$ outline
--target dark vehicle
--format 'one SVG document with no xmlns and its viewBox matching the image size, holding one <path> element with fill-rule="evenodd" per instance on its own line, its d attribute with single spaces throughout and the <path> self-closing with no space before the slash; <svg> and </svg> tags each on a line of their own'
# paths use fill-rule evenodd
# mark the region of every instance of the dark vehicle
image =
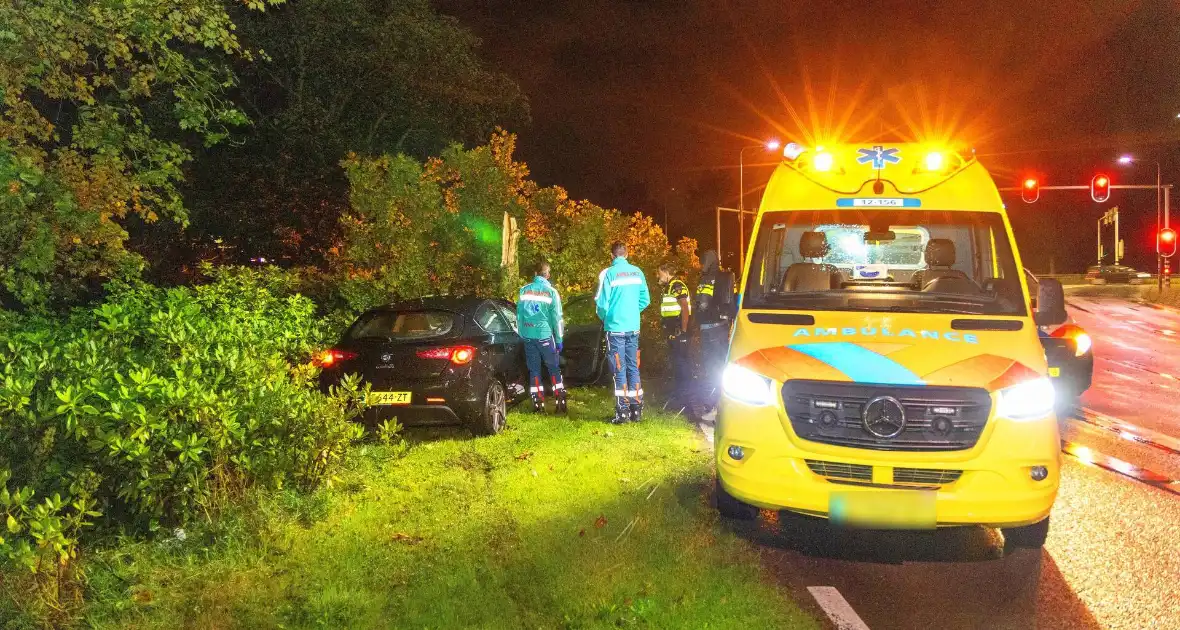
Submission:
<svg viewBox="0 0 1180 630">
<path fill-rule="evenodd" d="M 1067 409 L 1075 405 L 1082 394 L 1091 387 L 1094 362 L 1091 337 L 1069 317 L 1064 324 L 1053 326 L 1041 326 L 1038 330 L 1038 335 L 1045 350 L 1051 378 L 1058 393 L 1058 404 Z M 1025 270 L 1032 306 L 1035 311 L 1040 282 L 1031 272 Z"/>
<path fill-rule="evenodd" d="M 602 383 L 608 381 L 611 375 L 606 358 L 606 342 L 602 322 L 597 318 L 593 296 L 588 294 L 571 297 L 565 302 L 563 310 L 565 325 L 564 347 L 561 359 L 564 378 L 573 383 Z"/>
<path fill-rule="evenodd" d="M 1095 265 L 1088 268 L 1085 278 L 1089 284 L 1138 284 L 1151 278 L 1151 274 L 1139 271 L 1123 265 Z"/>
<path fill-rule="evenodd" d="M 525 397 L 527 374 L 521 337 L 516 333 L 515 307 L 511 302 L 470 297 L 431 297 L 375 308 L 361 315 L 344 334 L 339 343 L 323 355 L 320 382 L 324 389 L 338 382 L 346 374 L 355 373 L 372 386 L 365 421 L 372 423 L 393 417 L 405 426 L 462 424 L 481 434 L 496 434 L 505 427 L 507 407 Z"/>
</svg>

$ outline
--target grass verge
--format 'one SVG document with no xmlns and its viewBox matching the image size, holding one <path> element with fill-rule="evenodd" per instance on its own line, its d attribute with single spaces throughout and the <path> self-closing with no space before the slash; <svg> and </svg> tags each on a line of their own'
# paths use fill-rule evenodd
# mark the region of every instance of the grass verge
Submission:
<svg viewBox="0 0 1180 630">
<path fill-rule="evenodd" d="M 125 542 L 92 555 L 85 624 L 97 627 L 425 628 L 740 627 L 816 627 L 816 622 L 794 604 L 789 594 L 761 581 L 757 551 L 721 527 L 706 498 L 712 474 L 708 449 L 684 419 L 652 413 L 644 424 L 615 427 L 602 423 L 612 403 L 598 391 L 575 390 L 569 418 L 510 413 L 510 431 L 486 439 L 452 434 L 419 442 L 406 451 L 395 446 L 362 447 L 335 486 L 309 496 L 286 494 L 262 496 L 214 531 L 154 542 Z"/>
</svg>

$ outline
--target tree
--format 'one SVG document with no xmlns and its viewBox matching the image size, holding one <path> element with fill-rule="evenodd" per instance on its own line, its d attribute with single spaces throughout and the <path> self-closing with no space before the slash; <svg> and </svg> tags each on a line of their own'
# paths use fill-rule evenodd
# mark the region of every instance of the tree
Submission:
<svg viewBox="0 0 1180 630">
<path fill-rule="evenodd" d="M 226 59 L 252 60 L 252 55 L 239 42 L 225 5 L 221 0 L 106 2 L 96 0 L 9 0 L 0 7 L 0 185 L 0 285 L 25 305 L 44 306 L 53 299 L 76 299 L 90 282 L 136 271 L 143 262 L 124 247 L 127 221 L 133 217 L 148 223 L 164 218 L 184 225 L 188 218 L 177 187 L 183 164 L 191 158 L 194 140 L 210 146 L 224 139 L 230 127 L 244 123 L 247 117 L 225 97 L 234 80 Z M 263 9 L 263 0 L 245 0 L 250 11 Z"/>
<path fill-rule="evenodd" d="M 422 160 L 458 142 L 470 146 L 486 142 L 497 126 L 513 127 L 527 122 L 528 108 L 519 87 L 505 76 L 488 70 L 476 54 L 480 41 L 453 19 L 438 14 L 427 0 L 299 0 L 262 15 L 242 14 L 240 37 L 267 52 L 265 62 L 239 64 L 239 100 L 255 123 L 235 139 L 197 162 L 189 192 L 195 226 L 205 234 L 223 236 L 248 257 L 284 258 L 297 262 L 319 262 L 338 236 L 338 219 L 348 207 L 348 181 L 338 165 L 350 151 L 363 155 L 403 154 Z"/>
<path fill-rule="evenodd" d="M 648 270 L 654 282 L 654 269 L 672 255 L 664 231 L 647 215 L 624 215 L 583 200 L 571 200 L 561 187 L 541 188 L 529 179 L 527 165 L 514 160 L 515 136 L 501 131 L 488 144 L 468 150 L 456 145 L 423 164 L 408 156 L 351 157 L 344 163 L 349 179 L 351 208 L 341 219 L 342 244 L 332 253 L 331 264 L 349 304 L 358 309 L 394 299 L 446 293 L 496 294 L 505 286 L 518 287 L 528 277 L 503 278 L 501 266 L 502 218 L 506 214 L 516 219 L 523 232 L 519 245 L 520 269 L 526 271 L 541 257 L 551 262 L 554 281 L 563 293 L 585 293 L 595 290 L 599 271 L 609 262 L 608 245 L 617 239 L 628 244 L 632 261 Z M 685 267 L 692 266 L 692 254 L 681 251 L 674 258 Z M 690 238 L 680 248 L 696 246 Z"/>
</svg>

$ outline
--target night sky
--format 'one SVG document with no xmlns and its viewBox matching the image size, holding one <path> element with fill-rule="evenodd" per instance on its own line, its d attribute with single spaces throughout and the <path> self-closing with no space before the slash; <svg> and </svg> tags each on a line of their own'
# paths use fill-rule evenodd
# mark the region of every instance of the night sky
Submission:
<svg viewBox="0 0 1180 630">
<path fill-rule="evenodd" d="M 1115 183 L 1154 183 L 1155 160 L 1162 160 L 1164 183 L 1180 180 L 1180 3 L 1152 0 L 1142 2 L 1037 0 L 980 2 L 826 1 L 821 2 L 664 0 L 438 0 L 441 11 L 456 16 L 484 39 L 484 57 L 520 82 L 531 102 L 533 125 L 520 131 L 520 155 L 541 183 L 563 185 L 574 195 L 626 211 L 645 211 L 663 223 L 666 209 L 673 237 L 688 234 L 713 242 L 711 206 L 738 203 L 737 159 L 740 147 L 771 137 L 807 142 L 810 138 L 858 142 L 948 137 L 973 145 L 1000 185 L 1014 185 L 1027 171 L 1041 174 L 1046 184 L 1087 183 L 1098 169 L 1108 172 Z M 1120 205 L 1129 264 L 1154 268 L 1155 193 L 1116 192 L 1108 205 L 1093 204 L 1086 192 L 1047 192 L 1031 207 L 1013 196 L 1007 200 L 1027 266 L 1046 273 L 1052 257 L 1057 271 L 1080 271 L 1095 258 L 1094 222 L 1109 205 Z M 748 207 L 755 205 L 772 163 L 748 150 L 745 174 Z M 1130 152 L 1145 162 L 1132 170 L 1114 165 L 1115 157 Z"/>
</svg>

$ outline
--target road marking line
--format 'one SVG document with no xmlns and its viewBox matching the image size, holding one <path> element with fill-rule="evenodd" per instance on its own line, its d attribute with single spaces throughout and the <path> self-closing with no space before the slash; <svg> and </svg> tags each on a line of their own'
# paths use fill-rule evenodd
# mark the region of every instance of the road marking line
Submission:
<svg viewBox="0 0 1180 630">
<path fill-rule="evenodd" d="M 1072 419 L 1088 424 L 1119 434 L 1124 438 L 1150 446 L 1173 455 L 1180 455 L 1180 440 L 1159 432 L 1135 425 L 1119 418 L 1107 415 L 1087 407 L 1082 407 L 1080 416 L 1075 414 Z"/>
<path fill-rule="evenodd" d="M 1082 463 L 1104 469 L 1171 493 L 1180 495 L 1180 487 L 1175 480 L 1155 472 L 1093 450 L 1088 447 L 1072 442 L 1064 442 L 1062 452 L 1072 456 Z"/>
<path fill-rule="evenodd" d="M 823 586 L 812 586 L 807 589 L 839 630 L 869 630 L 868 626 L 864 623 L 851 606 L 835 587 Z"/>
</svg>

